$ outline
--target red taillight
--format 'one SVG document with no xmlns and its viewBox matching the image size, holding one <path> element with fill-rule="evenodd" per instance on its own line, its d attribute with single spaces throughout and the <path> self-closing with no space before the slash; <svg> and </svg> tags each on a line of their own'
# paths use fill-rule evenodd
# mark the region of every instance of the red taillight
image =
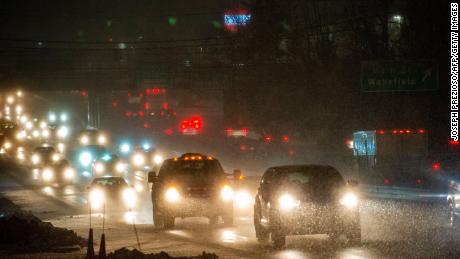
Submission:
<svg viewBox="0 0 460 259">
<path fill-rule="evenodd" d="M 126 113 L 125 111 L 125 116 L 127 117 L 131 117 L 132 116 L 132 112 L 131 111 L 127 111 Z"/>
<path fill-rule="evenodd" d="M 397 134 L 399 132 L 397 130 L 393 130 L 392 132 L 393 134 Z"/>
<path fill-rule="evenodd" d="M 405 130 L 405 133 L 410 134 L 411 132 L 411 130 L 407 130 L 409 129 Z"/>
<path fill-rule="evenodd" d="M 164 110 L 168 110 L 169 108 L 169 103 L 168 102 L 164 102 L 163 105 L 162 104 Z"/>
<path fill-rule="evenodd" d="M 432 164 L 432 169 L 435 171 L 439 171 L 440 169 L 440 163 L 436 162 Z"/>
<path fill-rule="evenodd" d="M 384 130 L 380 130 L 379 129 L 378 134 L 382 135 L 386 133 L 385 132 Z"/>
<path fill-rule="evenodd" d="M 384 184 L 386 185 L 390 185 L 391 183 L 391 181 L 387 178 L 386 177 L 383 181 Z"/>
<path fill-rule="evenodd" d="M 146 121 L 143 125 L 143 127 L 147 129 L 147 128 L 151 128 L 151 125 L 147 122 Z"/>
<path fill-rule="evenodd" d="M 272 142 L 272 136 L 268 135 L 264 137 L 265 142 L 270 143 Z"/>
<path fill-rule="evenodd" d="M 118 102 L 115 100 L 113 100 L 112 103 L 112 107 L 114 108 L 118 107 Z"/>
<path fill-rule="evenodd" d="M 243 136 L 247 136 L 247 128 L 242 128 L 242 134 Z"/>
<path fill-rule="evenodd" d="M 282 140 L 284 143 L 288 143 L 289 141 L 289 136 L 285 135 L 283 137 L 282 135 Z"/>
<path fill-rule="evenodd" d="M 242 151 L 246 151 L 247 147 L 246 149 L 246 145 L 242 144 L 240 146 L 240 150 Z"/>
<path fill-rule="evenodd" d="M 425 132 L 425 130 L 423 129 L 419 129 L 418 132 L 420 134 L 424 134 Z"/>
<path fill-rule="evenodd" d="M 233 132 L 233 129 L 231 128 L 227 128 L 226 131 L 227 136 L 231 136 Z"/>
<path fill-rule="evenodd" d="M 138 111 L 137 114 L 138 117 L 143 117 L 144 116 L 144 112 L 142 111 Z"/>
<path fill-rule="evenodd" d="M 164 130 L 164 133 L 167 135 L 172 135 L 173 134 L 173 130 L 171 129 L 168 129 Z"/>
<path fill-rule="evenodd" d="M 145 102 L 144 104 L 144 108 L 145 110 L 149 110 L 150 108 L 150 106 L 148 102 Z"/>
</svg>

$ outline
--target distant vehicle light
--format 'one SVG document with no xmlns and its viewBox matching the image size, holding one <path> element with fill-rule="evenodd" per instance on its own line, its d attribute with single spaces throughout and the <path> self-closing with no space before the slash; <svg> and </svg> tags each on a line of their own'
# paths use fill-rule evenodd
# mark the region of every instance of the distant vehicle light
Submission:
<svg viewBox="0 0 460 259">
<path fill-rule="evenodd" d="M 10 149 L 12 146 L 11 142 L 5 142 L 3 146 L 5 149 Z"/>
<path fill-rule="evenodd" d="M 71 168 L 67 168 L 66 170 L 65 168 L 64 174 L 64 178 L 67 180 L 73 180 L 75 176 L 75 171 Z"/>
<path fill-rule="evenodd" d="M 432 169 L 435 171 L 439 171 L 440 169 L 440 163 L 438 162 L 436 162 L 432 164 Z"/>
<path fill-rule="evenodd" d="M 163 159 L 164 160 L 162 155 L 158 154 L 155 154 L 153 160 L 154 164 L 159 165 L 160 165 L 163 163 Z"/>
<path fill-rule="evenodd" d="M 285 135 L 283 136 L 282 137 L 282 142 L 287 143 L 289 142 L 289 136 Z"/>
<path fill-rule="evenodd" d="M 79 159 L 80 163 L 84 166 L 86 167 L 90 165 L 92 161 L 93 158 L 92 157 L 91 153 L 87 152 L 84 152 L 80 154 Z"/>
<path fill-rule="evenodd" d="M 103 145 L 105 145 L 107 143 L 107 139 L 105 135 L 99 135 L 98 138 L 98 144 Z"/>
<path fill-rule="evenodd" d="M 55 162 L 59 161 L 61 158 L 59 154 L 53 154 L 52 156 L 52 160 Z"/>
<path fill-rule="evenodd" d="M 133 155 L 132 161 L 135 166 L 143 166 L 145 163 L 145 156 L 143 154 L 139 153 Z"/>
<path fill-rule="evenodd" d="M 150 150 L 151 146 L 149 143 L 144 143 L 142 146 L 142 148 L 146 151 Z"/>
<path fill-rule="evenodd" d="M 42 178 L 45 182 L 49 182 L 49 181 L 53 180 L 54 176 L 54 172 L 51 169 L 47 168 L 43 170 L 42 174 Z"/>
<path fill-rule="evenodd" d="M 83 135 L 82 137 L 81 135 L 80 142 L 81 144 L 85 145 L 89 144 L 89 137 L 85 135 Z"/>
<path fill-rule="evenodd" d="M 94 168 L 95 168 L 96 173 L 100 174 L 104 172 L 105 171 L 105 167 L 102 163 L 98 162 L 99 163 L 96 163 Z"/>
<path fill-rule="evenodd" d="M 101 209 L 103 206 L 105 202 L 105 193 L 100 189 L 94 189 L 90 191 L 89 195 L 89 199 L 90 205 L 92 209 Z"/>
<path fill-rule="evenodd" d="M 33 154 L 31 159 L 33 164 L 36 165 L 40 163 L 40 156 L 37 154 Z"/>
<path fill-rule="evenodd" d="M 62 122 L 66 122 L 68 119 L 68 115 L 66 113 L 62 113 L 60 116 L 61 123 Z"/>
<path fill-rule="evenodd" d="M 47 139 L 48 138 L 50 137 L 50 131 L 46 129 L 44 129 L 41 134 L 43 138 Z"/>
<path fill-rule="evenodd" d="M 48 120 L 51 122 L 55 122 L 56 120 L 57 119 L 55 114 L 54 113 L 50 113 L 52 114 L 49 114 Z"/>
<path fill-rule="evenodd" d="M 57 147 L 59 152 L 62 153 L 64 153 L 65 149 L 65 144 L 61 143 L 58 143 Z"/>
<path fill-rule="evenodd" d="M 122 153 L 126 153 L 125 154 L 130 152 L 131 148 L 129 144 L 125 143 L 126 144 L 122 144 L 120 148 L 120 150 Z"/>
<path fill-rule="evenodd" d="M 252 206 L 252 202 L 253 198 L 249 192 L 245 190 L 239 190 L 235 195 L 234 201 L 237 208 L 244 209 L 249 208 Z"/>
<path fill-rule="evenodd" d="M 69 133 L 69 130 L 67 126 L 62 126 L 58 129 L 57 134 L 59 138 L 64 138 L 68 137 Z"/>
<path fill-rule="evenodd" d="M 132 208 L 136 205 L 137 201 L 137 196 L 136 191 L 130 188 L 126 189 L 125 189 L 122 194 L 123 200 L 125 204 L 128 208 Z"/>
<path fill-rule="evenodd" d="M 229 201 L 233 200 L 234 196 L 234 192 L 233 190 L 230 186 L 226 185 L 222 188 L 221 193 L 221 198 L 225 201 Z"/>
<path fill-rule="evenodd" d="M 118 162 L 115 167 L 115 169 L 118 173 L 122 173 L 126 170 L 127 166 L 127 165 L 121 162 Z"/>
</svg>

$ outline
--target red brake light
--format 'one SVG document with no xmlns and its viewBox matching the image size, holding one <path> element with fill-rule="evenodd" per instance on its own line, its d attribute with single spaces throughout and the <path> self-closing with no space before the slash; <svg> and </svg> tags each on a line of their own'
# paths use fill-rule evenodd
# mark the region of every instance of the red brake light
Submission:
<svg viewBox="0 0 460 259">
<path fill-rule="evenodd" d="M 140 117 L 143 117 L 144 116 L 144 112 L 142 111 L 138 111 L 137 115 Z"/>
<path fill-rule="evenodd" d="M 227 136 L 231 136 L 233 131 L 233 129 L 231 128 L 227 128 L 226 131 Z"/>
<path fill-rule="evenodd" d="M 384 130 L 380 130 L 379 129 L 378 134 L 382 135 L 386 133 L 385 132 Z"/>
<path fill-rule="evenodd" d="M 289 136 L 285 135 L 283 137 L 282 135 L 282 140 L 284 143 L 288 143 L 289 141 Z"/>
<path fill-rule="evenodd" d="M 173 130 L 171 129 L 168 129 L 164 130 L 164 133 L 167 135 L 172 135 L 173 134 Z"/>
<path fill-rule="evenodd" d="M 434 164 L 433 162 L 432 169 L 435 171 L 439 171 L 440 169 L 440 163 L 436 162 Z"/>
<path fill-rule="evenodd" d="M 391 184 L 391 181 L 387 178 L 386 177 L 383 181 L 385 185 L 387 185 Z"/>
<path fill-rule="evenodd" d="M 126 111 L 128 112 L 125 112 L 126 117 L 131 117 L 132 116 L 132 112 L 130 111 Z"/>
<path fill-rule="evenodd" d="M 272 136 L 271 135 L 267 135 L 268 136 L 265 136 L 264 140 L 266 141 L 264 142 L 271 143 L 272 141 Z"/>
<path fill-rule="evenodd" d="M 418 132 L 420 134 L 424 134 L 425 132 L 425 130 L 423 129 L 419 129 Z"/>
</svg>

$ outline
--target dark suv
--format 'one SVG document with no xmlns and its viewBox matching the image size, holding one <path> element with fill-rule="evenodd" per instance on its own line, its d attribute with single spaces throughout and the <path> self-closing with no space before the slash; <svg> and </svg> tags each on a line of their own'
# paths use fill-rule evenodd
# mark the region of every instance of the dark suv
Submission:
<svg viewBox="0 0 460 259">
<path fill-rule="evenodd" d="M 351 243 L 360 243 L 361 235 L 358 195 L 354 187 L 356 183 L 346 183 L 338 171 L 331 166 L 315 165 L 297 165 L 295 166 L 283 166 L 270 168 L 264 173 L 255 199 L 254 210 L 254 222 L 256 235 L 259 241 L 268 241 L 270 234 L 275 246 L 280 247 L 284 246 L 287 234 L 314 234 L 325 233 L 334 239 L 346 236 Z"/>
<path fill-rule="evenodd" d="M 153 171 L 149 173 L 149 182 L 152 182 L 152 189 L 153 219 L 155 226 L 159 227 L 170 228 L 174 227 L 174 222 L 176 217 L 191 217 L 202 216 L 210 218 L 210 224 L 216 224 L 220 216 L 226 226 L 233 225 L 233 190 L 218 160 L 212 157 L 194 153 L 187 153 L 178 158 L 174 158 L 165 160 L 159 171 L 158 177 Z"/>
</svg>

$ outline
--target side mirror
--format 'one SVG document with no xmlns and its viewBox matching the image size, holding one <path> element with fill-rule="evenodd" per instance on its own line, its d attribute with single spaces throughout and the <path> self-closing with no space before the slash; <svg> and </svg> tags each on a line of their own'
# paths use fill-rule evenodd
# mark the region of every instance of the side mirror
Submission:
<svg viewBox="0 0 460 259">
<path fill-rule="evenodd" d="M 347 183 L 350 187 L 357 187 L 359 185 L 358 181 L 354 180 L 348 180 Z"/>
<path fill-rule="evenodd" d="M 233 176 L 234 180 L 243 180 L 243 178 L 244 178 L 242 173 L 240 169 L 234 169 L 233 172 Z"/>
<path fill-rule="evenodd" d="M 148 173 L 148 182 L 150 183 L 154 183 L 158 181 L 158 179 L 156 175 L 156 172 L 154 171 L 152 171 Z"/>
</svg>

